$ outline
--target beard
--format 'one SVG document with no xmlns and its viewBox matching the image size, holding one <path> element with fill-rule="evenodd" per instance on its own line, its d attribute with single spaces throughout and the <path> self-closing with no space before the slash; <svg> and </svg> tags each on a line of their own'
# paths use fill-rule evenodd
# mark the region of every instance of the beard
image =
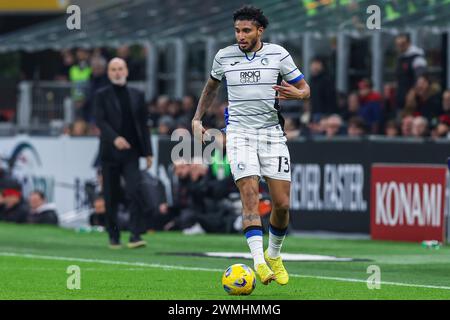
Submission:
<svg viewBox="0 0 450 320">
<path fill-rule="evenodd" d="M 245 49 L 241 47 L 240 47 L 242 51 L 247 52 L 251 52 L 255 47 L 257 43 L 257 39 L 256 39 L 252 41 L 251 41 L 247 49 Z"/>
<path fill-rule="evenodd" d="M 124 86 L 126 83 L 126 77 L 122 77 L 118 79 L 110 79 L 111 82 L 115 85 Z"/>
</svg>

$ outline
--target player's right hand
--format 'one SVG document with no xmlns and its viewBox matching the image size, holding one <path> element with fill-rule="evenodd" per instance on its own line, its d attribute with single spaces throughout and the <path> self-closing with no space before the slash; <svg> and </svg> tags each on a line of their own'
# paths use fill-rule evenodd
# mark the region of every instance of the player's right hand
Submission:
<svg viewBox="0 0 450 320">
<path fill-rule="evenodd" d="M 206 130 L 202 125 L 201 120 L 197 120 L 196 119 L 192 120 L 192 131 L 195 139 L 197 139 L 203 143 L 205 143 L 204 139 L 204 135 L 206 131 Z"/>
<path fill-rule="evenodd" d="M 128 142 L 124 137 L 118 136 L 114 141 L 114 146 L 119 150 L 123 150 L 130 149 L 131 147 L 131 146 Z"/>
</svg>

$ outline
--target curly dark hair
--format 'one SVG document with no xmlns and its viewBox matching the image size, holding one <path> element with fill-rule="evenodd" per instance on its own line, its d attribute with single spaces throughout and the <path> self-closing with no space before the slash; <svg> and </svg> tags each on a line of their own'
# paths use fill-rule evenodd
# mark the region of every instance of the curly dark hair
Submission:
<svg viewBox="0 0 450 320">
<path fill-rule="evenodd" d="M 262 10 L 255 7 L 254 6 L 246 5 L 235 11 L 233 15 L 233 20 L 234 22 L 238 20 L 247 20 L 256 22 L 257 25 L 266 29 L 269 24 L 269 22 L 267 18 L 264 14 Z"/>
</svg>

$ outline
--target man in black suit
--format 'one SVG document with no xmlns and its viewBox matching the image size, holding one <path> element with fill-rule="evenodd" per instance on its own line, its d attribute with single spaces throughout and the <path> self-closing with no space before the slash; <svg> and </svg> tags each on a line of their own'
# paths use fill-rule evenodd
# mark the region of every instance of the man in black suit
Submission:
<svg viewBox="0 0 450 320">
<path fill-rule="evenodd" d="M 128 247 L 133 248 L 145 246 L 146 242 L 142 240 L 141 235 L 143 231 L 143 212 L 140 208 L 140 196 L 139 186 L 141 182 L 141 174 L 139 168 L 139 157 L 146 157 L 148 169 L 152 165 L 152 151 L 149 131 L 147 127 L 147 112 L 143 93 L 127 86 L 128 69 L 125 60 L 118 58 L 113 58 L 108 65 L 108 76 L 112 84 L 96 92 L 95 99 L 95 111 L 97 125 L 101 131 L 100 138 L 100 159 L 103 177 L 103 190 L 107 213 L 106 220 L 111 248 L 120 248 L 120 233 L 118 225 L 118 204 L 121 197 L 120 179 L 122 175 L 126 185 L 126 191 L 130 200 L 130 216 L 129 229 L 131 234 Z"/>
</svg>

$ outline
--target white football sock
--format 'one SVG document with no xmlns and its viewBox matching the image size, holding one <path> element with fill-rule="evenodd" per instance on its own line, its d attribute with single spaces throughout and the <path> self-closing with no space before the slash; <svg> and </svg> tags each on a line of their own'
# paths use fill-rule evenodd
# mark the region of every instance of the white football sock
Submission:
<svg viewBox="0 0 450 320">
<path fill-rule="evenodd" d="M 276 258 L 280 256 L 281 248 L 286 235 L 276 235 L 269 230 L 269 237 L 268 252 L 268 256 L 271 258 Z"/>
<path fill-rule="evenodd" d="M 263 263 L 266 263 L 264 258 L 263 245 L 263 237 L 258 235 L 255 235 L 248 238 L 247 237 L 247 242 L 251 252 L 254 262 L 254 266 L 256 270 L 256 265 Z"/>
</svg>

